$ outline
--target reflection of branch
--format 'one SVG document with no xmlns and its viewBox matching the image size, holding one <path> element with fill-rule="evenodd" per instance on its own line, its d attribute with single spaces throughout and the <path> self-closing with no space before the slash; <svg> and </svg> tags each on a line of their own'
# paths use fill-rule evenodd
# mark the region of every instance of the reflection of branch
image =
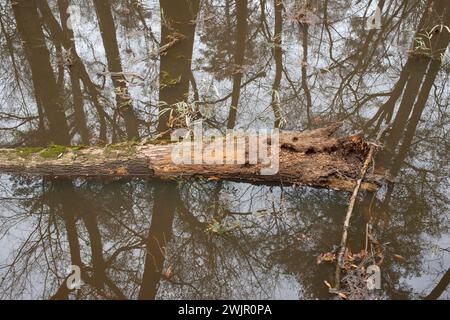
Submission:
<svg viewBox="0 0 450 320">
<path fill-rule="evenodd" d="M 155 186 L 151 223 L 146 242 L 146 251 L 143 274 L 138 297 L 141 300 L 154 300 L 160 287 L 161 271 L 166 260 L 166 247 L 172 237 L 174 216 L 176 208 L 176 204 L 170 196 L 176 195 L 179 192 L 176 183 L 170 183 L 159 184 Z"/>
<path fill-rule="evenodd" d="M 145 34 L 151 35 L 150 36 L 150 38 L 158 45 L 160 45 L 160 43 L 153 32 L 151 26 L 148 25 L 146 21 L 145 14 L 145 9 L 142 4 L 141 1 L 138 1 L 134 4 L 136 5 L 131 5 L 131 8 L 135 8 L 138 15 L 139 19 L 143 25 L 146 32 Z"/>
<path fill-rule="evenodd" d="M 197 104 L 203 105 L 210 104 L 215 104 L 226 101 L 227 100 L 232 97 L 233 93 L 234 92 L 232 92 L 227 95 L 223 97 L 213 101 L 201 101 Z M 262 78 L 266 76 L 266 72 L 262 71 L 263 72 L 259 72 L 255 75 L 249 79 L 240 86 L 240 90 L 241 89 L 245 87 L 252 82 L 258 79 L 258 78 Z"/>
<path fill-rule="evenodd" d="M 77 76 L 83 83 L 85 88 L 91 97 L 99 118 L 100 128 L 99 138 L 106 141 L 106 129 L 105 116 L 107 115 L 103 108 L 98 101 L 99 94 L 98 89 L 92 81 L 81 58 L 78 54 L 75 47 L 73 47 L 73 40 L 66 36 L 66 35 L 50 9 L 47 1 L 39 0 L 37 3 L 46 25 L 49 29 L 52 37 L 63 45 L 64 49 L 72 53 L 73 57 L 73 67 L 77 67 Z"/>
<path fill-rule="evenodd" d="M 164 278 L 164 280 L 165 280 L 173 285 L 187 286 L 193 289 L 197 293 L 195 294 L 200 294 L 201 292 L 200 290 L 191 283 L 185 282 L 180 282 L 172 280 L 173 279 Z"/>
<path fill-rule="evenodd" d="M 335 285 L 335 289 L 339 290 L 340 285 L 340 281 L 341 269 L 343 269 L 345 261 L 345 253 L 347 249 L 347 240 L 348 230 L 350 226 L 350 222 L 360 189 L 361 189 L 361 185 L 369 169 L 369 167 L 372 162 L 376 152 L 378 148 L 376 144 L 371 144 L 369 151 L 363 166 L 361 170 L 360 177 L 357 182 L 350 200 L 344 224 L 343 232 L 341 241 L 339 254 L 337 258 L 336 270 L 335 277 L 336 280 Z M 377 138 L 377 143 L 380 142 L 384 134 L 391 126 L 387 126 L 384 130 L 380 131 L 380 132 Z"/>
<path fill-rule="evenodd" d="M 49 300 L 68 300 L 68 296 L 71 291 L 68 288 L 67 282 L 69 278 L 69 277 L 70 276 L 66 277 L 59 287 L 54 295 L 49 298 Z"/>
<path fill-rule="evenodd" d="M 128 251 L 142 248 L 143 242 L 141 239 L 139 242 L 118 248 L 108 259 L 105 263 L 105 266 L 108 267 L 113 263 L 120 254 L 120 253 Z"/>
<path fill-rule="evenodd" d="M 450 269 L 448 269 L 439 282 L 431 292 L 423 299 L 428 300 L 435 300 L 439 298 L 446 289 L 447 287 L 450 283 Z"/>
<path fill-rule="evenodd" d="M 308 29 L 309 31 L 308 25 L 299 23 L 300 28 L 302 32 L 302 39 L 303 55 L 302 68 L 301 66 L 302 72 L 302 88 L 304 93 L 306 97 L 306 110 L 308 125 L 308 129 L 311 129 L 312 123 L 311 111 L 312 109 L 312 98 L 310 90 L 308 84 L 307 76 L 308 54 Z"/>
</svg>

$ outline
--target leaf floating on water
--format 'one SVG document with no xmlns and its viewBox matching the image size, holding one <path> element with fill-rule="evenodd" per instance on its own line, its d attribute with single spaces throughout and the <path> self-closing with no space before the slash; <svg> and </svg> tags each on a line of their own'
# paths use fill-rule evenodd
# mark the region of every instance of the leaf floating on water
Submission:
<svg viewBox="0 0 450 320">
<path fill-rule="evenodd" d="M 325 280 L 324 282 L 326 286 L 330 289 L 332 288 L 331 284 L 327 281 Z"/>
</svg>

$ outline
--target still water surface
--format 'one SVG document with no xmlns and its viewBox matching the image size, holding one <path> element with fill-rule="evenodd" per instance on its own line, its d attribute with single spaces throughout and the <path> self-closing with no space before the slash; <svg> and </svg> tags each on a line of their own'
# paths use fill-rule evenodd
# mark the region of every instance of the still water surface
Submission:
<svg viewBox="0 0 450 320">
<path fill-rule="evenodd" d="M 0 143 L 5 147 L 44 146 L 51 144 L 106 144 L 129 140 L 145 140 L 167 131 L 170 126 L 186 125 L 201 117 L 213 128 L 274 128 L 305 130 L 344 120 L 346 132 L 362 132 L 370 138 L 389 121 L 394 125 L 375 164 L 387 172 L 393 182 L 375 194 L 362 194 L 351 225 L 349 246 L 355 253 L 364 248 L 366 224 L 371 221 L 378 241 L 383 245 L 382 289 L 375 293 L 378 298 L 417 299 L 428 296 L 450 299 L 446 286 L 450 280 L 449 67 L 448 53 L 450 10 L 448 0 L 379 1 L 207 0 L 203 1 L 101 0 L 0 0 Z M 332 299 L 324 280 L 333 283 L 333 264 L 316 264 L 319 254 L 331 251 L 339 243 L 349 196 L 346 192 L 286 186 L 262 186 L 220 181 L 74 180 L 0 175 L 0 298 L 41 299 L 68 297 L 63 285 L 70 265 L 82 266 L 84 286 L 70 298 L 87 299 Z M 367 26 L 367 18 L 374 13 L 377 5 L 382 9 L 381 21 Z M 175 105 L 173 114 L 164 110 Z"/>
</svg>

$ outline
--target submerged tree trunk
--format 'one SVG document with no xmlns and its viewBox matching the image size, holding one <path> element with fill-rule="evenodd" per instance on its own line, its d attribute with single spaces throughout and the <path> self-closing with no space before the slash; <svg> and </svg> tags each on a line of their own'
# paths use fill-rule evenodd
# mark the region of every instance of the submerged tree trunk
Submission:
<svg viewBox="0 0 450 320">
<path fill-rule="evenodd" d="M 368 146 L 359 135 L 340 138 L 331 137 L 339 127 L 338 123 L 329 127 L 301 133 L 286 132 L 281 134 L 279 152 L 279 171 L 272 175 L 263 175 L 262 170 L 267 169 L 268 165 L 258 161 L 259 164 L 250 164 L 248 151 L 249 143 L 248 136 L 245 137 L 245 145 L 240 145 L 233 153 L 232 158 L 237 160 L 237 154 L 245 152 L 245 164 L 175 164 L 171 155 L 176 148 L 180 148 L 181 144 L 153 145 L 155 144 L 133 146 L 129 144 L 115 145 L 102 148 L 94 147 L 85 149 L 57 147 L 42 150 L 16 149 L 0 149 L 0 172 L 5 173 L 60 177 L 135 177 L 169 179 L 180 178 L 201 177 L 213 180 L 223 179 L 268 184 L 281 183 L 348 190 L 352 190 L 368 150 Z M 381 179 L 378 175 L 368 175 L 362 188 L 377 191 Z M 196 148 L 206 155 L 206 160 L 213 159 L 207 153 L 207 147 L 211 147 L 211 143 L 204 143 Z M 269 152 L 277 151 L 270 145 Z M 214 143 L 218 143 L 221 139 L 216 139 Z"/>
</svg>

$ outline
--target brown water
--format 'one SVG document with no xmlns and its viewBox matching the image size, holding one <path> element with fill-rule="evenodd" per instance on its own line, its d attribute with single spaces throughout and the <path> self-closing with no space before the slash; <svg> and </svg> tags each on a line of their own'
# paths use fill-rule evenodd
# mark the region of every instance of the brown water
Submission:
<svg viewBox="0 0 450 320">
<path fill-rule="evenodd" d="M 345 122 L 345 132 L 362 131 L 371 138 L 389 121 L 394 125 L 375 164 L 389 171 L 393 182 L 374 194 L 362 194 L 351 223 L 349 247 L 355 252 L 364 248 L 366 224 L 370 221 L 384 251 L 381 266 L 382 288 L 374 293 L 377 298 L 415 299 L 427 296 L 449 299 L 450 262 L 449 63 L 447 48 L 449 40 L 450 8 L 447 0 L 421 1 L 378 1 L 382 12 L 380 25 L 366 26 L 367 17 L 373 15 L 377 1 L 244 1 L 177 1 L 128 0 L 124 1 L 77 0 L 68 11 L 68 0 L 0 0 L 0 143 L 9 147 L 61 144 L 99 144 L 151 138 L 168 129 L 168 124 L 182 125 L 203 117 L 211 128 L 271 128 L 275 126 L 298 130 L 319 127 L 340 120 Z M 334 265 L 316 263 L 319 254 L 331 251 L 340 241 L 349 193 L 288 186 L 264 186 L 213 181 L 152 182 L 137 180 L 68 180 L 0 175 L 0 298 L 65 298 L 64 281 L 71 265 L 81 266 L 84 285 L 70 298 L 87 299 L 119 298 L 166 299 L 246 298 L 261 299 L 333 299 L 323 281 L 333 282 Z M 160 111 L 176 104 L 175 116 Z M 66 23 L 70 12 L 72 28 Z"/>
</svg>

